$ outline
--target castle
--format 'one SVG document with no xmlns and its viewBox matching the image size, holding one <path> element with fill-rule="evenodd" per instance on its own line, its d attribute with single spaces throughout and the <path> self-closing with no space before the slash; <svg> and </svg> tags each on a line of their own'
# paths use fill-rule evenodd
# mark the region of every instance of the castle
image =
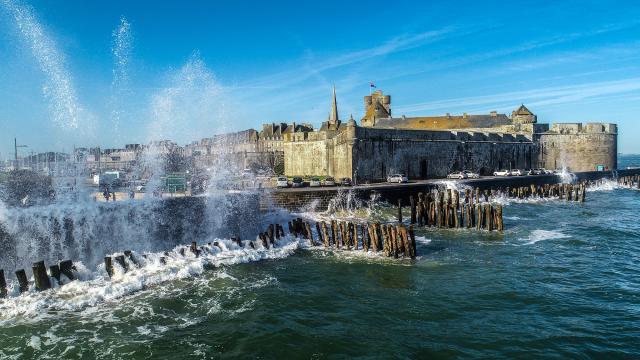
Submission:
<svg viewBox="0 0 640 360">
<path fill-rule="evenodd" d="M 594 123 L 578 124 L 539 124 L 536 115 L 523 105 L 512 112 L 510 116 L 493 112 L 483 115 L 454 115 L 415 117 L 392 117 L 391 97 L 379 91 L 364 97 L 365 112 L 358 125 L 352 117 L 345 122 L 339 120 L 336 95 L 334 89 L 330 116 L 317 131 L 312 130 L 288 133 L 283 136 L 283 152 L 286 175 L 327 175 L 352 178 L 356 183 L 382 181 L 391 173 L 404 173 L 411 179 L 421 179 L 443 177 L 454 171 L 468 169 L 487 175 L 498 169 L 508 168 L 519 169 L 541 168 L 554 169 L 566 167 L 573 171 L 585 171 L 617 169 L 617 128 L 615 124 Z"/>
</svg>

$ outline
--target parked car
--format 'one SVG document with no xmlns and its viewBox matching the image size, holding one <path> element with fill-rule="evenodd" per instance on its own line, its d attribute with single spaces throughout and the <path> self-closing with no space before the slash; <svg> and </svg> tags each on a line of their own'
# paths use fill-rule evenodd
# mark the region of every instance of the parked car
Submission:
<svg viewBox="0 0 640 360">
<path fill-rule="evenodd" d="M 466 176 L 467 178 L 474 179 L 480 178 L 480 176 L 479 174 L 469 170 L 464 170 L 463 172 Z"/>
<path fill-rule="evenodd" d="M 300 177 L 294 177 L 292 180 L 292 187 L 296 188 L 299 187 L 303 187 L 304 185 L 303 179 Z"/>
<path fill-rule="evenodd" d="M 553 171 L 552 170 L 548 170 L 544 168 L 542 168 L 540 169 L 542 174 L 553 174 Z"/>
<path fill-rule="evenodd" d="M 387 182 L 392 183 L 406 183 L 408 182 L 408 178 L 405 175 L 401 174 L 392 174 L 387 177 Z"/>
<path fill-rule="evenodd" d="M 350 178 L 345 177 L 343 178 L 342 178 L 340 183 L 341 183 L 342 186 L 352 186 L 352 183 Z"/>
<path fill-rule="evenodd" d="M 447 175 L 447 178 L 450 179 L 462 179 L 466 178 L 466 176 L 464 172 L 460 171 L 456 172 L 454 172 Z"/>
<path fill-rule="evenodd" d="M 511 171 L 504 169 L 502 170 L 494 171 L 493 174 L 493 176 L 512 176 Z"/>
<path fill-rule="evenodd" d="M 522 170 L 518 169 L 512 169 L 511 171 L 511 175 L 514 176 L 523 176 L 524 174 L 524 172 Z"/>
<path fill-rule="evenodd" d="M 279 188 L 287 188 L 289 185 L 287 177 L 278 177 L 276 182 L 276 186 Z"/>
<path fill-rule="evenodd" d="M 311 179 L 309 185 L 311 187 L 320 187 L 321 185 L 321 183 L 320 178 L 315 177 Z"/>
<path fill-rule="evenodd" d="M 323 182 L 323 186 L 335 186 L 336 184 L 335 179 L 332 177 L 327 177 Z"/>
</svg>

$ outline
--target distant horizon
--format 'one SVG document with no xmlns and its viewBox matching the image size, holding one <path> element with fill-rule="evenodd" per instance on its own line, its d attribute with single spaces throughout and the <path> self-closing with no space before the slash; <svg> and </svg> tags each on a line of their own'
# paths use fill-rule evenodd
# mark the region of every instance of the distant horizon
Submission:
<svg viewBox="0 0 640 360">
<path fill-rule="evenodd" d="M 329 116 L 332 85 L 336 86 L 340 119 L 360 118 L 364 111 L 362 98 L 369 93 L 371 83 L 392 97 L 392 114 L 409 116 L 499 112 L 508 114 L 523 103 L 544 123 L 606 122 L 618 124 L 619 146 L 623 154 L 640 154 L 640 146 L 634 135 L 640 133 L 636 115 L 640 110 L 640 43 L 636 35 L 640 30 L 640 9 L 630 2 L 569 1 L 560 3 L 549 1 L 508 3 L 461 1 L 453 9 L 447 3 L 375 2 L 368 5 L 330 1 L 319 4 L 234 2 L 230 3 L 165 2 L 151 6 L 141 2 L 81 3 L 77 1 L 1 0 L 0 11 L 0 158 L 13 158 L 13 137 L 30 152 L 60 151 L 74 146 L 117 148 L 127 143 L 145 143 L 152 139 L 170 139 L 182 145 L 214 135 L 260 127 L 264 123 L 312 123 L 316 129 Z M 380 26 L 380 9 L 385 9 L 384 26 Z"/>
</svg>

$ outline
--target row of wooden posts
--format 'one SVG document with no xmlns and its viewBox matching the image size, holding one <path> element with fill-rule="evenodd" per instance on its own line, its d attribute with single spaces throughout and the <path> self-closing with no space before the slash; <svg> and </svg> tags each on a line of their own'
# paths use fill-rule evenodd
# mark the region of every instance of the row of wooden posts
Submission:
<svg viewBox="0 0 640 360">
<path fill-rule="evenodd" d="M 328 222 L 322 221 L 315 223 L 316 237 L 314 237 L 311 224 L 299 218 L 289 222 L 289 231 L 292 235 L 310 240 L 312 246 L 323 246 L 327 248 L 334 248 L 352 250 L 359 250 L 377 252 L 382 251 L 385 256 L 397 258 L 401 255 L 415 259 L 417 254 L 414 228 L 412 224 L 407 228 L 404 224 L 400 223 L 396 225 L 391 224 L 371 223 L 358 224 L 353 222 L 332 220 Z M 265 235 L 268 236 L 269 229 Z"/>
<path fill-rule="evenodd" d="M 65 260 L 49 267 L 49 274 L 47 273 L 47 269 L 44 261 L 35 262 L 32 266 L 32 271 L 34 276 L 35 288 L 39 291 L 50 289 L 52 285 L 51 284 L 50 277 L 55 278 L 60 285 L 64 284 L 68 281 L 72 281 L 76 279 L 74 272 L 76 268 L 71 260 Z M 29 290 L 29 282 L 25 269 L 21 269 L 14 272 L 18 281 L 20 294 Z M 0 269 L 0 298 L 6 297 L 8 293 L 4 270 Z M 65 278 L 62 277 L 63 274 Z"/>
<path fill-rule="evenodd" d="M 640 175 L 630 175 L 632 176 L 628 176 L 618 177 L 617 180 L 618 185 L 630 188 L 635 188 L 640 189 Z"/>
<path fill-rule="evenodd" d="M 460 191 L 453 189 L 440 189 L 426 193 L 419 192 L 416 199 L 413 195 L 409 197 L 410 207 L 410 224 L 416 224 L 421 227 L 454 228 L 464 228 L 493 231 L 504 231 L 504 226 L 502 205 L 489 203 L 487 198 L 482 204 L 479 190 L 476 188 L 475 199 L 471 190 L 466 190 L 462 198 Z M 403 219 L 402 210 L 403 206 L 401 198 L 398 202 L 397 213 L 398 222 L 402 223 Z"/>
<path fill-rule="evenodd" d="M 531 185 L 527 187 L 523 187 L 505 188 L 504 193 L 510 198 L 515 198 L 522 199 L 534 197 L 545 198 L 557 197 L 562 200 L 581 202 L 585 201 L 587 182 L 581 182 L 574 184 L 563 183 L 561 184 L 557 184 Z M 498 191 L 491 189 L 491 195 L 495 195 Z"/>
<path fill-rule="evenodd" d="M 313 234 L 311 223 L 304 222 L 300 217 L 288 223 L 289 234 L 309 240 L 314 247 L 323 245 L 327 248 L 337 248 L 378 252 L 382 251 L 386 256 L 397 258 L 403 256 L 415 259 L 416 255 L 416 244 L 413 224 L 408 227 L 402 224 L 397 225 L 376 223 L 370 224 L 355 224 L 351 222 L 332 220 L 328 225 L 325 221 L 315 223 L 316 235 Z M 55 278 L 60 286 L 77 278 L 73 271 L 78 271 L 71 260 L 65 260 L 55 265 L 51 265 L 48 272 L 44 261 L 34 262 L 32 268 L 36 291 L 43 291 L 52 288 L 51 278 Z M 132 267 L 140 267 L 140 262 L 132 251 L 128 250 L 119 255 L 104 257 L 105 269 L 110 278 L 114 276 L 116 263 L 120 266 L 126 274 Z M 279 224 L 270 224 L 265 232 L 261 232 L 258 237 L 264 248 L 268 249 L 277 246 L 277 241 L 285 236 L 284 228 Z M 195 241 L 188 247 L 181 247 L 178 251 L 178 255 L 185 256 L 187 249 L 197 257 L 203 252 L 211 252 L 214 247 L 223 250 L 222 246 L 217 242 L 208 243 L 208 246 L 199 246 Z M 27 292 L 29 288 L 29 281 L 25 270 L 21 269 L 15 272 L 18 281 L 20 293 Z M 6 297 L 8 293 L 4 270 L 0 270 L 0 298 Z M 248 246 L 255 249 L 257 245 L 252 241 L 241 241 L 239 237 L 232 237 L 231 240 L 241 247 Z M 159 259 L 161 264 L 166 264 L 166 259 L 171 255 L 166 251 Z"/>
</svg>

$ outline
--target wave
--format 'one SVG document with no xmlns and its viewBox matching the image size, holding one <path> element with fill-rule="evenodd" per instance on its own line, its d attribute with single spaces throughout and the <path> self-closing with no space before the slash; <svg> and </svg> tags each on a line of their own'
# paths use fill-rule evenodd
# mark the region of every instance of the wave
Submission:
<svg viewBox="0 0 640 360">
<path fill-rule="evenodd" d="M 312 245 L 307 241 L 287 236 L 277 241 L 276 247 L 266 248 L 258 241 L 253 241 L 255 248 L 251 248 L 246 240 L 243 247 L 228 239 L 215 239 L 219 246 L 204 245 L 199 258 L 187 250 L 181 256 L 180 251 L 184 246 L 175 247 L 171 252 L 145 253 L 133 253 L 140 266 L 135 268 L 127 259 L 130 269 L 126 274 L 121 267 L 114 262 L 114 276 L 109 279 L 103 263 L 99 265 L 92 272 L 81 263 L 75 263 L 78 270 L 78 279 L 61 286 L 52 278 L 52 289 L 41 292 L 36 291 L 31 278 L 30 290 L 26 293 L 19 294 L 17 281 L 9 281 L 8 286 L 9 297 L 0 303 L 0 324 L 25 319 L 44 317 L 49 313 L 60 311 L 76 311 L 102 303 L 114 301 L 125 296 L 165 282 L 201 275 L 206 269 L 270 259 L 279 259 L 288 257 L 300 248 L 307 248 Z"/>
</svg>

